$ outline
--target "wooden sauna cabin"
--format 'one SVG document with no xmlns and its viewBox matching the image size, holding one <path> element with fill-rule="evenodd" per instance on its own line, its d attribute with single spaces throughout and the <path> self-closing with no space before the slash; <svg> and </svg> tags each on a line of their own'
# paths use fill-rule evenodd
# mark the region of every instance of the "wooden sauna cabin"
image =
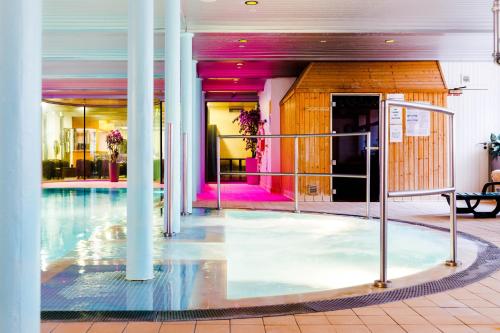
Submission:
<svg viewBox="0 0 500 333">
<path fill-rule="evenodd" d="M 330 133 L 334 131 L 342 133 L 371 131 L 372 137 L 372 146 L 378 146 L 378 118 L 381 101 L 387 98 L 402 98 L 406 101 L 429 103 L 440 106 L 446 106 L 448 92 L 438 61 L 390 62 L 312 62 L 302 73 L 281 101 L 281 134 Z M 407 136 L 406 119 L 406 110 L 402 109 L 402 123 L 398 129 L 394 124 L 394 131 L 402 129 L 401 142 L 391 142 L 389 149 L 389 190 L 431 189 L 444 186 L 446 179 L 446 116 L 432 112 L 428 116 L 427 134 L 423 136 Z M 365 138 L 356 137 L 344 138 L 316 138 L 299 140 L 299 172 L 366 174 Z M 300 201 L 365 201 L 365 180 L 320 177 L 301 177 L 299 184 Z M 281 143 L 281 165 L 283 172 L 294 172 L 294 144 L 292 139 L 283 139 Z M 378 200 L 379 170 L 378 152 L 374 150 L 371 154 L 371 200 Z M 294 177 L 284 177 L 282 183 L 283 194 L 294 199 Z"/>
</svg>

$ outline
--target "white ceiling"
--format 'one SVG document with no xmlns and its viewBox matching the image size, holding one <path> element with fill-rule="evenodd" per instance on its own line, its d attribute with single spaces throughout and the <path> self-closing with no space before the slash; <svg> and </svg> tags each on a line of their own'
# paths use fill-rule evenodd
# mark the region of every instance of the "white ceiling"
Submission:
<svg viewBox="0 0 500 333">
<path fill-rule="evenodd" d="M 423 31 L 458 32 L 488 32 L 492 30 L 491 0 L 260 0 L 258 6 L 245 6 L 242 0 L 217 0 L 209 3 L 198 0 L 183 0 L 182 5 L 185 25 L 187 30 L 195 32 L 333 32 L 419 32 Z M 127 30 L 127 0 L 44 0 L 44 29 L 49 30 Z M 164 0 L 155 0 L 156 28 L 163 29 Z"/>
<path fill-rule="evenodd" d="M 252 60 L 415 60 L 433 59 L 444 60 L 491 61 L 492 43 L 492 0 L 260 0 L 258 6 L 245 6 L 242 0 L 218 0 L 209 3 L 198 0 L 182 0 L 184 29 L 195 33 L 194 46 L 194 58 L 203 61 Z M 126 78 L 127 40 L 127 0 L 44 0 L 43 34 L 44 78 L 82 77 L 97 78 Z M 163 59 L 164 49 L 163 35 L 164 17 L 164 0 L 155 0 L 155 26 L 157 31 L 155 41 L 155 56 L 157 60 Z M 239 47 L 238 38 L 245 38 L 249 40 L 244 49 Z M 387 39 L 395 39 L 397 43 L 389 45 L 383 42 Z M 158 65 L 157 72 L 161 75 L 162 67 Z"/>
</svg>

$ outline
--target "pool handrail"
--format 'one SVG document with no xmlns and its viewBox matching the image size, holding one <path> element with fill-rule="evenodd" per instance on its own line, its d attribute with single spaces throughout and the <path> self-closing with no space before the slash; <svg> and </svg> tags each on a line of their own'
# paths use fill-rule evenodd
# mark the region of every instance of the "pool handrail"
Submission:
<svg viewBox="0 0 500 333">
<path fill-rule="evenodd" d="M 299 177 L 319 177 L 342 178 L 366 179 L 366 216 L 369 220 L 371 216 L 370 209 L 370 177 L 371 171 L 370 152 L 378 147 L 371 147 L 371 132 L 339 133 L 330 133 L 298 134 L 244 135 L 218 135 L 216 139 L 217 180 L 217 209 L 222 209 L 221 196 L 221 175 L 226 175 L 285 176 L 294 176 L 294 211 L 300 214 L 299 201 Z M 226 139 L 245 139 L 248 138 L 259 139 L 261 138 L 294 139 L 294 172 L 221 172 L 220 167 L 220 141 Z M 328 137 L 332 138 L 341 137 L 354 137 L 357 136 L 366 136 L 366 144 L 365 148 L 366 154 L 366 173 L 358 175 L 354 174 L 313 173 L 303 172 L 299 172 L 299 138 L 306 138 Z"/>
<path fill-rule="evenodd" d="M 173 151 L 173 123 L 168 121 L 166 129 L 167 133 L 166 148 L 165 146 L 167 158 L 165 160 L 166 164 L 166 168 L 164 184 L 164 192 L 166 192 L 164 196 L 164 228 L 163 233 L 165 237 L 169 237 L 173 236 L 173 197 L 172 192 L 173 170 L 173 159 L 171 158 Z"/>
<path fill-rule="evenodd" d="M 385 288 L 389 286 L 390 282 L 387 278 L 387 240 L 388 198 L 435 195 L 445 193 L 450 193 L 450 259 L 446 261 L 446 265 L 454 267 L 458 265 L 457 256 L 457 231 L 455 175 L 454 132 L 454 112 L 446 108 L 429 104 L 425 104 L 387 99 L 382 102 L 382 107 L 379 116 L 379 153 L 380 175 L 380 192 L 379 196 L 380 202 L 380 275 L 379 279 L 374 282 L 374 287 Z M 447 139 L 448 149 L 448 182 L 447 187 L 434 189 L 423 189 L 404 191 L 388 191 L 388 177 L 389 133 L 388 129 L 389 123 L 390 107 L 408 108 L 433 112 L 437 112 L 448 116 L 448 135 Z"/>
</svg>

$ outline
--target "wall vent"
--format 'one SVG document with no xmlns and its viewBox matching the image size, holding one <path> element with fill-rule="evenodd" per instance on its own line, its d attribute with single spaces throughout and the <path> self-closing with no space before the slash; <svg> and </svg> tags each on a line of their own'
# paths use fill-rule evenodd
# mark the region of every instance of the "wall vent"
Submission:
<svg viewBox="0 0 500 333">
<path fill-rule="evenodd" d="M 318 186 L 314 184 L 315 185 L 311 184 L 308 184 L 307 187 L 307 194 L 310 195 L 317 195 L 318 193 Z"/>
</svg>

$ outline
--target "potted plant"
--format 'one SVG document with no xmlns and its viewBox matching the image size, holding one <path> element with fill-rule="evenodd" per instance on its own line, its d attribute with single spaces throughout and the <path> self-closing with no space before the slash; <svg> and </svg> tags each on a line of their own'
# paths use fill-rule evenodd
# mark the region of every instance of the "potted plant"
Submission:
<svg viewBox="0 0 500 333">
<path fill-rule="evenodd" d="M 119 130 L 113 130 L 107 134 L 106 139 L 107 146 L 110 154 L 109 172 L 110 182 L 118 182 L 119 176 L 117 160 L 119 155 L 119 147 L 124 141 L 123 137 Z"/>
<path fill-rule="evenodd" d="M 239 116 L 234 119 L 232 123 L 239 122 L 239 133 L 243 135 L 257 135 L 259 129 L 260 117 L 260 112 L 259 108 L 251 110 L 241 110 Z M 242 140 L 246 142 L 245 150 L 252 152 L 251 153 L 251 157 L 247 158 L 245 162 L 246 168 L 246 172 L 258 172 L 258 161 L 256 157 L 257 149 L 257 138 L 245 138 Z M 254 185 L 258 185 L 260 180 L 260 176 L 247 176 L 247 184 Z"/>
<path fill-rule="evenodd" d="M 490 156 L 490 163 L 491 171 L 498 170 L 500 170 L 500 133 L 498 136 L 492 133 L 490 136 L 490 141 L 488 145 L 488 148 Z"/>
</svg>

